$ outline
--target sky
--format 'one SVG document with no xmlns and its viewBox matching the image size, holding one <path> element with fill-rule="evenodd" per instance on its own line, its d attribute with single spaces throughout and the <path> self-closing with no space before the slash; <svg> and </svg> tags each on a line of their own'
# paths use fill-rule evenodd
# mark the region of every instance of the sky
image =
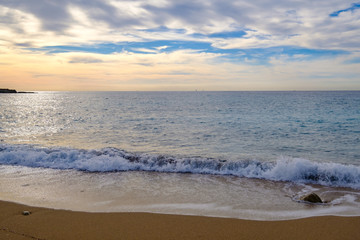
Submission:
<svg viewBox="0 0 360 240">
<path fill-rule="evenodd" d="M 301 90 L 360 90 L 360 2 L 341 0 L 245 0 L 104 0 L 0 0 L 0 88 L 13 88 L 19 90 L 58 91 L 167 91 L 222 90 L 226 91 Z"/>
</svg>

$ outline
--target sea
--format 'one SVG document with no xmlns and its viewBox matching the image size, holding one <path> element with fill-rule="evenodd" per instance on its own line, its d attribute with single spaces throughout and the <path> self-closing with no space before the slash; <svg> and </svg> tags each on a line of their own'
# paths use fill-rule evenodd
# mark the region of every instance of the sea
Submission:
<svg viewBox="0 0 360 240">
<path fill-rule="evenodd" d="M 7 94 L 0 94 L 0 200 L 50 208 L 92 212 L 145 212 L 219 217 L 270 221 L 329 215 L 342 216 L 360 216 L 360 91 L 322 91 L 240 92 L 236 91 L 220 92 L 195 91 L 191 92 L 135 92 L 46 92 Z M 302 197 L 313 192 L 320 196 L 325 203 L 313 204 L 302 201 Z"/>
</svg>

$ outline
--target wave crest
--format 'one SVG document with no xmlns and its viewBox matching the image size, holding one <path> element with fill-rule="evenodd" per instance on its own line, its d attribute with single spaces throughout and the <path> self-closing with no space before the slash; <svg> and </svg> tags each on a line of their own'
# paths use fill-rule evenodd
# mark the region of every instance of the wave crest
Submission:
<svg viewBox="0 0 360 240">
<path fill-rule="evenodd" d="M 254 160 L 238 161 L 231 161 L 196 157 L 182 158 L 178 158 L 159 155 L 139 154 L 135 154 L 114 148 L 106 148 L 99 150 L 83 150 L 67 148 L 42 148 L 29 145 L 12 145 L 2 144 L 0 147 L 0 164 L 59 169 L 73 169 L 81 171 L 96 172 L 131 171 L 151 171 L 175 173 L 189 173 L 204 174 L 231 175 L 240 177 L 255 178 L 279 181 L 286 181 L 298 183 L 309 183 L 340 187 L 348 187 L 356 189 L 360 189 L 360 166 L 348 165 L 336 163 L 324 163 L 314 162 L 304 159 L 282 158 L 274 162 L 262 162 Z"/>
</svg>

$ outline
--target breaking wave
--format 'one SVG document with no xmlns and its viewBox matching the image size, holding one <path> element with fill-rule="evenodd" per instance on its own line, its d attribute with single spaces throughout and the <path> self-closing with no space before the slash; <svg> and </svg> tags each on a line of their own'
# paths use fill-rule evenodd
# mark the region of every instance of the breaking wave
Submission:
<svg viewBox="0 0 360 240">
<path fill-rule="evenodd" d="M 191 173 L 200 174 L 231 175 L 240 177 L 264 179 L 278 181 L 286 181 L 298 183 L 310 183 L 338 187 L 348 187 L 356 189 L 360 189 L 360 167 L 353 165 L 347 165 L 336 163 L 325 163 L 313 162 L 305 159 L 293 158 L 282 158 L 274 162 L 263 162 L 254 160 L 238 161 L 232 161 L 195 157 L 178 158 L 160 155 L 138 154 L 131 153 L 115 148 L 106 148 L 99 150 L 83 150 L 67 148 L 45 148 L 28 145 L 16 145 L 0 144 L 0 164 L 5 165 L 12 165 L 41 168 L 64 169 L 73 169 L 81 171 L 96 172 L 131 171 L 150 171 L 174 173 Z"/>
</svg>

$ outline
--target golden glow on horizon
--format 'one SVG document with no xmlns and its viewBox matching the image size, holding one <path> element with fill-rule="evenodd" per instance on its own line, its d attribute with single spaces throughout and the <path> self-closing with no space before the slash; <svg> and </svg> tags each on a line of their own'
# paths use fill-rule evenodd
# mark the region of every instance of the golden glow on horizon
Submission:
<svg viewBox="0 0 360 240">
<path fill-rule="evenodd" d="M 322 60 L 315 66 L 310 66 L 308 62 L 294 62 L 278 61 L 272 66 L 255 66 L 230 63 L 213 62 L 214 54 L 204 53 L 195 53 L 187 51 L 178 51 L 171 53 L 149 54 L 119 53 L 107 55 L 101 54 L 79 53 L 59 53 L 55 55 L 49 55 L 31 52 L 9 53 L 0 55 L 1 87 L 13 88 L 21 90 L 54 91 L 92 91 L 96 90 L 107 91 L 162 90 L 179 90 L 192 91 L 196 89 L 201 90 L 333 90 L 338 89 L 336 78 L 328 79 L 332 74 L 352 72 L 356 71 L 356 65 L 349 64 L 344 67 L 331 60 Z M 318 75 L 318 80 L 314 81 L 306 74 L 310 73 Z M 351 82 L 347 86 L 344 82 L 343 90 L 351 89 Z"/>
</svg>

